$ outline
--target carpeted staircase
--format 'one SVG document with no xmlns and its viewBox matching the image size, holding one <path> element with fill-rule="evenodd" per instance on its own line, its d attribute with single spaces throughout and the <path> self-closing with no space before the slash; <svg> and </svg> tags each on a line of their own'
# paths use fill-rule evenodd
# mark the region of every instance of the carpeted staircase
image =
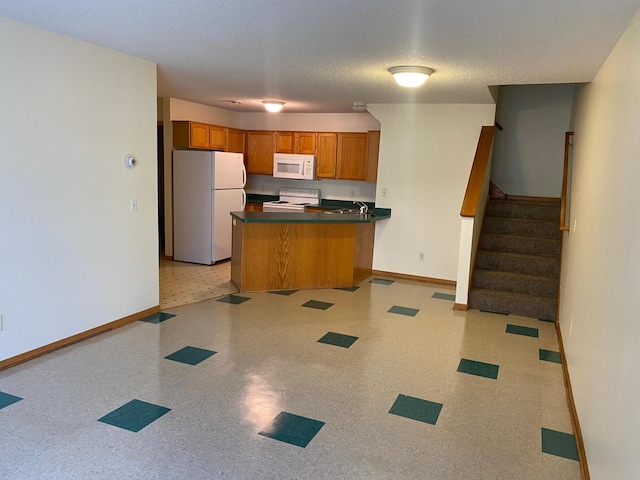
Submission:
<svg viewBox="0 0 640 480">
<path fill-rule="evenodd" d="M 557 315 L 561 244 L 561 232 L 559 228 L 560 201 L 516 200 L 490 200 L 487 206 L 478 248 L 469 301 L 470 308 L 502 313 L 507 313 L 554 321 Z"/>
</svg>

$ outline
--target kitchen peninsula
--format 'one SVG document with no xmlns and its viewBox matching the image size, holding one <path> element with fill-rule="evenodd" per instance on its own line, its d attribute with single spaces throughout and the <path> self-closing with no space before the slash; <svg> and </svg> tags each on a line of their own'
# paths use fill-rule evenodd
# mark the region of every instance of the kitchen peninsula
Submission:
<svg viewBox="0 0 640 480">
<path fill-rule="evenodd" d="M 391 218 L 391 209 L 375 209 L 373 215 L 318 213 L 292 213 L 232 212 L 232 242 L 231 281 L 240 292 L 268 290 L 280 290 L 314 288 L 337 288 L 353 286 L 371 275 L 375 226 L 375 222 Z"/>
</svg>

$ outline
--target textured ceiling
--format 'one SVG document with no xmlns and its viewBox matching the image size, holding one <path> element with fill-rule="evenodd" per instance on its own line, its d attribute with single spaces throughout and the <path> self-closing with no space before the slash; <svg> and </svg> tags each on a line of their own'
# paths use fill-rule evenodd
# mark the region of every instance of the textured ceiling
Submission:
<svg viewBox="0 0 640 480">
<path fill-rule="evenodd" d="M 158 63 L 158 96 L 168 96 L 239 111 L 262 111 L 261 99 L 285 100 L 287 112 L 351 112 L 353 103 L 492 103 L 488 85 L 590 82 L 640 6 L 639 0 L 312 0 L 0 0 L 0 16 L 11 18 Z M 422 88 L 410 90 L 396 86 L 387 70 L 390 66 L 407 64 L 429 66 L 437 71 Z M 234 106 L 229 100 L 242 102 Z"/>
</svg>

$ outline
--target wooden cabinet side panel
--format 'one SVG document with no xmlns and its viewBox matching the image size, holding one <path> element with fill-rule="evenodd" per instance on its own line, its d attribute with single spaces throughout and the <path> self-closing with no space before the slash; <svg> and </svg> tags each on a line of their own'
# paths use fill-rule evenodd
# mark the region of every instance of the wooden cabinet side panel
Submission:
<svg viewBox="0 0 640 480">
<path fill-rule="evenodd" d="M 365 180 L 367 164 L 367 134 L 363 133 L 338 133 L 338 150 L 337 161 L 336 178 L 340 179 L 359 180 Z"/>
<path fill-rule="evenodd" d="M 316 165 L 316 178 L 336 178 L 337 140 L 337 133 L 318 133 L 317 138 Z"/>
<path fill-rule="evenodd" d="M 374 183 L 377 182 L 378 159 L 379 153 L 380 131 L 369 131 L 368 134 L 367 159 L 366 182 Z"/>
<path fill-rule="evenodd" d="M 354 283 L 359 283 L 371 275 L 372 271 L 372 265 L 375 231 L 375 222 L 358 224 L 357 225 L 355 237 L 354 273 L 353 271 Z"/>
<path fill-rule="evenodd" d="M 242 256 L 243 248 L 243 238 L 244 228 L 243 230 L 244 223 L 234 219 L 232 225 L 232 246 L 231 269 L 231 282 L 239 291 L 243 291 L 244 284 L 243 281 L 243 268 L 244 264 Z"/>
<path fill-rule="evenodd" d="M 189 122 L 183 121 L 173 121 L 173 143 L 174 147 L 181 148 L 189 148 L 189 138 L 190 134 L 189 129 Z"/>
</svg>

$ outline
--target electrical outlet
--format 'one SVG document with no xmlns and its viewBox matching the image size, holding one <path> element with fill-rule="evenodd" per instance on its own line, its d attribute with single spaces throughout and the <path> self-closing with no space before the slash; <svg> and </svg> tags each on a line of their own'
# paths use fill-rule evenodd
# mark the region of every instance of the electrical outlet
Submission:
<svg viewBox="0 0 640 480">
<path fill-rule="evenodd" d="M 133 212 L 137 211 L 137 199 L 131 199 L 130 202 L 130 211 Z"/>
<path fill-rule="evenodd" d="M 388 188 L 384 187 L 383 186 L 381 193 L 382 197 L 387 197 L 388 195 Z"/>
<path fill-rule="evenodd" d="M 573 226 L 573 233 L 577 232 L 576 231 L 576 227 L 577 219 L 578 218 L 574 219 Z"/>
<path fill-rule="evenodd" d="M 418 256 L 418 260 L 420 261 L 424 261 L 425 259 L 425 253 L 423 252 L 419 252 Z"/>
</svg>

